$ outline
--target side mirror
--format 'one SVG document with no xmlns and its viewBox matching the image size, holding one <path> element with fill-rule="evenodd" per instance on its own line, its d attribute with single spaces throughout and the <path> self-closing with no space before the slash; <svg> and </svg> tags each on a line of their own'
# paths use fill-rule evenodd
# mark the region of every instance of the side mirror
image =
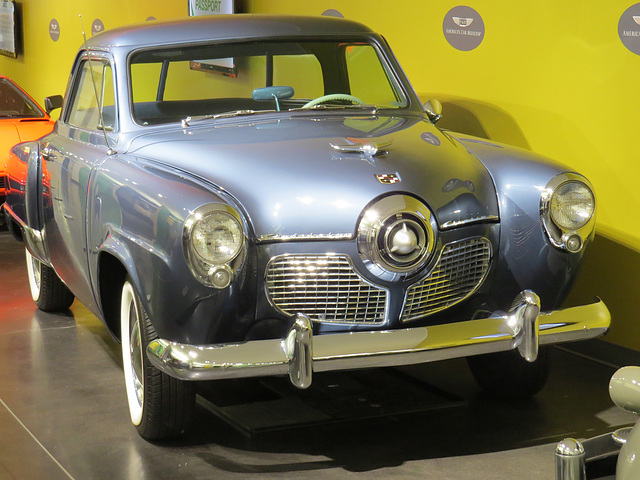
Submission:
<svg viewBox="0 0 640 480">
<path fill-rule="evenodd" d="M 62 95 L 56 95 L 50 96 L 44 99 L 45 110 L 48 115 L 54 110 L 62 107 L 63 99 Z"/>
<path fill-rule="evenodd" d="M 442 117 L 442 113 L 443 109 L 442 105 L 440 101 L 436 99 L 431 99 L 423 104 L 423 107 L 432 122 L 435 123 Z"/>
</svg>

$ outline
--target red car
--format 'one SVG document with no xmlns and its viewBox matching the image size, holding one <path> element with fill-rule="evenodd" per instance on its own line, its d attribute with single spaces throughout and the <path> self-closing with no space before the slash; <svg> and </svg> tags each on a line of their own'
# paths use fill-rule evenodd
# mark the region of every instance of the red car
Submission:
<svg viewBox="0 0 640 480">
<path fill-rule="evenodd" d="M 52 131 L 54 123 L 50 118 L 47 112 L 42 108 L 23 90 L 9 78 L 0 76 L 0 204 L 4 202 L 6 196 L 11 189 L 18 190 L 24 190 L 26 175 L 26 165 L 11 156 L 11 148 L 18 143 L 36 139 Z"/>
</svg>

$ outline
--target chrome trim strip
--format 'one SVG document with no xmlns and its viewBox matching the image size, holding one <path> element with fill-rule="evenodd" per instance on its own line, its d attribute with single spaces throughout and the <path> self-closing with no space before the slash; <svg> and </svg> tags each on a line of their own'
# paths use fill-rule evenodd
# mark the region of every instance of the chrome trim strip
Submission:
<svg viewBox="0 0 640 480">
<path fill-rule="evenodd" d="M 258 242 L 283 242 L 305 240 L 316 240 L 320 241 L 327 240 L 349 240 L 355 238 L 354 233 L 328 233 L 326 234 L 294 234 L 290 235 L 268 234 L 263 235 L 258 238 Z"/>
<path fill-rule="evenodd" d="M 497 316 L 488 318 L 434 326 L 382 331 L 354 332 L 319 335 L 302 340 L 300 350 L 313 353 L 306 366 L 312 363 L 312 370 L 316 372 L 364 368 L 407 365 L 514 349 L 519 345 L 513 316 Z M 153 364 L 168 375 L 185 380 L 204 380 L 290 374 L 292 363 L 297 361 L 286 343 L 291 333 L 285 339 L 261 340 L 230 344 L 202 345 L 181 344 L 158 338 L 149 344 L 147 354 Z M 610 325 L 610 314 L 604 303 L 598 299 L 595 303 L 541 314 L 538 316 L 540 345 L 593 338 L 604 334 Z M 299 335 L 310 335 L 310 331 L 304 329 Z"/>
<path fill-rule="evenodd" d="M 485 222 L 499 222 L 500 220 L 499 216 L 495 215 L 489 215 L 485 216 L 474 217 L 462 220 L 454 221 L 449 221 L 445 222 L 440 225 L 440 229 L 443 230 L 454 228 L 466 225 Z"/>
</svg>

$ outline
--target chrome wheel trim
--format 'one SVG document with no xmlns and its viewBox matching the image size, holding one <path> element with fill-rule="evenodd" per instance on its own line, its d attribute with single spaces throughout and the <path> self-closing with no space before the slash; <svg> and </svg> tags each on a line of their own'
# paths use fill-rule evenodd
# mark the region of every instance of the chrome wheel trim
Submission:
<svg viewBox="0 0 640 480">
<path fill-rule="evenodd" d="M 134 425 L 139 425 L 142 419 L 144 400 L 144 371 L 142 341 L 139 308 L 132 285 L 127 281 L 123 287 L 121 307 L 121 327 L 123 364 L 126 390 L 131 420 Z"/>
<path fill-rule="evenodd" d="M 25 249 L 29 283 L 31 295 L 33 300 L 36 301 L 40 298 L 41 285 L 41 269 L 42 265 L 40 261 L 33 257 L 27 249 Z"/>
</svg>

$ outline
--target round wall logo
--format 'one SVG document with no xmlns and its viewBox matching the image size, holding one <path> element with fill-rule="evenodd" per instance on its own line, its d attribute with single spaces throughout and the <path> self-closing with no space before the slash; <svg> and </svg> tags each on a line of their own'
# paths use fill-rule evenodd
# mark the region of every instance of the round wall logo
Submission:
<svg viewBox="0 0 640 480">
<path fill-rule="evenodd" d="M 449 44 L 458 50 L 467 51 L 473 50 L 481 44 L 484 38 L 485 32 L 485 27 L 483 19 L 477 11 L 472 8 L 465 6 L 456 6 L 449 11 L 446 15 L 443 24 L 443 29 L 444 35 Z"/>
<path fill-rule="evenodd" d="M 54 42 L 58 41 L 58 40 L 60 36 L 60 27 L 59 23 L 56 19 L 52 19 L 50 22 L 49 27 L 49 33 L 50 37 Z"/>
<path fill-rule="evenodd" d="M 92 35 L 95 35 L 104 31 L 105 30 L 103 22 L 99 19 L 95 19 L 92 24 L 91 31 L 92 31 Z"/>
<path fill-rule="evenodd" d="M 324 16 L 330 16 L 340 18 L 344 18 L 343 14 L 337 10 L 333 9 L 327 9 L 329 10 L 325 10 L 322 14 Z"/>
<path fill-rule="evenodd" d="M 619 21 L 618 28 L 618 32 L 621 40 L 625 47 L 635 54 L 640 55 L 640 3 L 628 8 L 622 15 Z"/>
</svg>

